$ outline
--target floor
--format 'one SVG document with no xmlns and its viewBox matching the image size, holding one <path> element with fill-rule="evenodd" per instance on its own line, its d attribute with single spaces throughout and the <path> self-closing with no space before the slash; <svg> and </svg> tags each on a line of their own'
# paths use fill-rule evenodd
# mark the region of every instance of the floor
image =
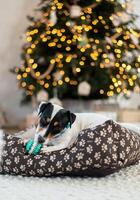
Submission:
<svg viewBox="0 0 140 200">
<path fill-rule="evenodd" d="M 140 200 L 140 164 L 130 167 L 119 172 L 113 175 L 108 176 L 104 178 L 71 178 L 67 177 L 57 178 L 28 178 L 19 176 L 17 177 L 5 175 L 0 175 L 0 199 L 5 200 L 36 200 L 34 199 L 41 200 L 47 200 L 45 199 L 52 200 L 91 200 L 95 199 L 100 200 Z"/>
</svg>

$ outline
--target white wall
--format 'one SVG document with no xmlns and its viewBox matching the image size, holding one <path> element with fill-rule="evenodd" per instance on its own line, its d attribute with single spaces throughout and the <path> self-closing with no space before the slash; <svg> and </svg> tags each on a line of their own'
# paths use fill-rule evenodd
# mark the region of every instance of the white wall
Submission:
<svg viewBox="0 0 140 200">
<path fill-rule="evenodd" d="M 31 12 L 37 1 L 31 0 L 0 0 L 0 107 L 3 107 L 7 112 L 9 120 L 13 123 L 18 119 L 23 118 L 21 117 L 25 115 L 25 113 L 29 112 L 28 107 L 24 107 L 20 108 L 21 91 L 17 88 L 15 76 L 9 72 L 9 69 L 19 64 L 20 62 L 20 55 L 22 43 L 23 42 L 21 38 L 27 26 L 28 21 L 27 23 L 26 15 L 31 13 Z"/>
<path fill-rule="evenodd" d="M 20 55 L 22 43 L 21 37 L 25 30 L 27 26 L 28 21 L 27 23 L 26 16 L 27 14 L 31 14 L 31 12 L 35 6 L 37 4 L 38 0 L 0 0 L 0 107 L 2 106 L 7 112 L 9 120 L 13 123 L 24 116 L 31 111 L 31 107 L 28 106 L 20 107 L 21 94 L 22 92 L 17 88 L 15 76 L 9 72 L 9 69 L 14 66 L 18 65 L 20 62 Z M 135 7 L 136 13 L 139 14 L 140 12 L 140 1 L 138 0 L 134 0 L 136 6 Z M 137 22 L 137 25 L 140 26 L 140 18 Z"/>
</svg>

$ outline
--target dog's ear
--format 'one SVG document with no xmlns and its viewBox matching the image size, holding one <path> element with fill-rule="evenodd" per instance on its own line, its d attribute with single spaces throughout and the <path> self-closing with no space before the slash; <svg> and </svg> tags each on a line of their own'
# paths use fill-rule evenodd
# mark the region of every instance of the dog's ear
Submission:
<svg viewBox="0 0 140 200">
<path fill-rule="evenodd" d="M 74 122 L 76 118 L 76 115 L 68 110 L 67 112 L 68 120 L 70 124 L 70 128 L 71 126 Z"/>
<path fill-rule="evenodd" d="M 52 103 L 48 102 L 49 103 L 45 102 L 43 102 L 39 105 L 38 114 L 39 115 L 43 114 L 47 109 L 47 113 L 49 114 L 50 112 L 52 115 L 53 107 Z"/>
<path fill-rule="evenodd" d="M 40 125 L 41 127 L 45 127 L 50 123 L 52 114 L 54 107 L 50 102 L 48 103 L 44 103 L 43 101 L 39 107 L 38 116 L 39 114 L 40 120 Z"/>
</svg>

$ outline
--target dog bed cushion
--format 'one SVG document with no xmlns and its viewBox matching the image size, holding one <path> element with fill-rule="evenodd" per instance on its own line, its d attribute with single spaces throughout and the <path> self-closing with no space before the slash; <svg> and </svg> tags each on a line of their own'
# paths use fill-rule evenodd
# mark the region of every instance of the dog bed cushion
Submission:
<svg viewBox="0 0 140 200">
<path fill-rule="evenodd" d="M 115 172 L 123 168 L 131 165 L 136 163 L 140 158 L 140 136 L 137 134 L 123 127 L 117 123 L 111 120 L 109 120 L 104 123 L 95 127 L 86 129 L 81 131 L 76 141 L 68 148 L 52 152 L 46 153 L 42 152 L 38 155 L 35 156 L 26 154 L 23 139 L 9 135 L 3 135 L 5 143 L 3 147 L 1 167 L 0 168 L 0 173 L 5 174 L 19 175 L 26 176 L 39 176 L 37 177 L 47 176 L 45 177 L 52 176 L 64 175 L 75 176 L 104 176 Z"/>
</svg>

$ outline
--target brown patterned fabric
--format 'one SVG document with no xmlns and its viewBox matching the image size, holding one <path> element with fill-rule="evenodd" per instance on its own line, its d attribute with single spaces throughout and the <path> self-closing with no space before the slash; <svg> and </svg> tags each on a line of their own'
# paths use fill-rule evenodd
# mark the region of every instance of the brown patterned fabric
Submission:
<svg viewBox="0 0 140 200">
<path fill-rule="evenodd" d="M 103 124 L 93 128 L 87 129 L 81 131 L 77 139 L 73 145 L 69 148 L 53 152 L 47 153 L 42 152 L 38 155 L 35 156 L 31 155 L 26 155 L 25 150 L 22 139 L 15 137 L 9 136 L 5 136 L 6 143 L 3 152 L 3 160 L 1 168 L 1 173 L 6 174 L 18 175 L 29 176 L 55 176 L 59 175 L 80 176 L 104 176 L 115 172 L 123 168 L 136 163 L 140 158 L 140 136 L 134 132 L 130 131 L 111 120 L 108 120 Z"/>
</svg>

